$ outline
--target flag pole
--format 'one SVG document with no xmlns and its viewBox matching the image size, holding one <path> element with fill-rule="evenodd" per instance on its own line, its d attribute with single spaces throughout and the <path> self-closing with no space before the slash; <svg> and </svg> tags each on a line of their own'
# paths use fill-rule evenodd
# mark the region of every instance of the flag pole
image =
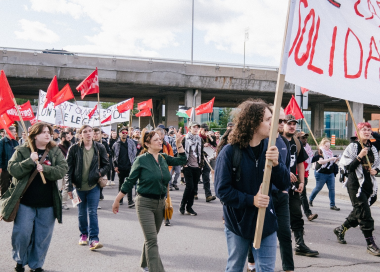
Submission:
<svg viewBox="0 0 380 272">
<path fill-rule="evenodd" d="M 13 96 L 13 101 L 19 117 L 23 128 L 25 133 L 27 133 L 27 131 L 24 121 L 22 117 L 19 109 L 17 103 L 16 99 Z M 46 180 L 42 172 L 39 172 L 41 176 L 43 183 L 46 184 Z M 34 151 L 35 152 L 32 144 L 29 145 L 29 146 L 33 154 Z M 39 164 L 38 160 L 36 161 L 37 165 Z"/>
<path fill-rule="evenodd" d="M 303 118 L 304 121 L 313 139 L 316 145 L 317 148 L 318 146 L 318 144 L 315 137 L 314 137 L 313 133 L 310 128 L 308 122 L 307 123 L 306 118 Z"/>
<path fill-rule="evenodd" d="M 98 105 L 99 119 L 99 128 L 101 131 L 101 123 L 100 108 L 100 100 L 99 91 L 97 94 L 98 101 Z"/>
<path fill-rule="evenodd" d="M 280 66 L 278 71 L 278 75 L 276 89 L 274 104 L 273 109 L 272 122 L 270 132 L 268 147 L 275 146 L 278 130 L 278 122 L 281 105 L 283 96 L 283 92 L 285 81 L 285 76 L 283 64 L 284 53 L 286 44 L 287 33 L 290 13 L 291 4 L 291 0 L 288 0 L 288 6 L 287 15 L 284 34 L 283 40 Z M 261 245 L 262 236 L 263 228 L 265 217 L 266 208 L 259 208 L 258 213 L 255 233 L 253 245 L 255 249 L 259 249 Z M 273 164 L 273 161 L 266 159 L 264 171 L 264 175 L 262 185 L 262 194 L 268 195 Z"/>
<path fill-rule="evenodd" d="M 359 131 L 357 127 L 357 124 L 354 118 L 351 107 L 348 100 L 346 100 L 346 103 L 351 117 L 354 125 L 359 142 L 363 150 L 365 148 L 363 144 L 363 142 L 359 133 Z M 367 154 L 366 157 L 368 164 L 370 170 L 372 170 L 368 156 Z"/>
<path fill-rule="evenodd" d="M 151 109 L 152 114 L 151 118 L 152 116 L 152 120 L 153 122 L 154 128 L 156 128 L 154 118 L 154 111 L 155 110 Z"/>
</svg>

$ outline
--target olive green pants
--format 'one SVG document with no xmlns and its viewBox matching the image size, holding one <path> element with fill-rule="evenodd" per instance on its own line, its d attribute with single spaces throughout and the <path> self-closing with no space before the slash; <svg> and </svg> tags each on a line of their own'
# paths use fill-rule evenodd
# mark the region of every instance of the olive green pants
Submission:
<svg viewBox="0 0 380 272">
<path fill-rule="evenodd" d="M 159 254 L 157 240 L 157 236 L 159 231 L 161 227 L 164 216 L 165 200 L 163 199 L 159 200 L 138 196 L 136 200 L 136 210 L 139 222 L 142 228 L 145 239 L 142 253 L 140 263 L 141 268 L 148 267 L 149 271 L 156 272 L 163 272 L 165 271 Z"/>
</svg>

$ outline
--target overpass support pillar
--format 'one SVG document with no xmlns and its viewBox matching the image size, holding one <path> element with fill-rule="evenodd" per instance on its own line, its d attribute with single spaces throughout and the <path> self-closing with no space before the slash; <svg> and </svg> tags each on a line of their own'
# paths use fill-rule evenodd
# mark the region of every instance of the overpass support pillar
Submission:
<svg viewBox="0 0 380 272">
<path fill-rule="evenodd" d="M 179 96 L 177 95 L 167 95 L 165 98 L 165 125 L 166 127 L 173 126 L 176 128 L 178 128 L 178 117 L 176 114 L 177 109 L 178 111 L 179 103 Z"/>
<path fill-rule="evenodd" d="M 353 116 L 357 124 L 361 122 L 363 122 L 363 105 L 362 103 L 350 102 L 349 101 L 351 109 L 353 113 Z M 349 138 L 355 135 L 355 129 L 353 121 L 350 114 L 348 112 L 347 134 L 348 139 Z"/>
<path fill-rule="evenodd" d="M 185 94 L 185 106 L 188 107 L 193 107 L 195 108 L 201 104 L 201 90 L 187 90 Z M 201 117 L 200 115 L 196 116 L 194 111 L 194 117 L 191 119 L 197 121 L 199 124 L 201 121 Z"/>
<path fill-rule="evenodd" d="M 324 104 L 314 104 L 312 105 L 311 106 L 311 128 L 315 136 L 316 137 L 320 137 L 323 135 L 324 131 Z"/>
</svg>

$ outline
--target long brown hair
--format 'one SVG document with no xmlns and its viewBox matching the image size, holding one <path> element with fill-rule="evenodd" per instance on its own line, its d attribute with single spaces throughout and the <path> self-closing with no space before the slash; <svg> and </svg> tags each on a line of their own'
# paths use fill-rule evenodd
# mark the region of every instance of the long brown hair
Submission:
<svg viewBox="0 0 380 272">
<path fill-rule="evenodd" d="M 220 152 L 223 148 L 224 146 L 228 144 L 228 138 L 230 134 L 232 131 L 232 129 L 227 129 L 226 132 L 225 132 L 217 146 L 216 151 L 216 158 Z"/>
<path fill-rule="evenodd" d="M 233 121 L 235 125 L 228 137 L 228 142 L 233 145 L 234 144 L 239 144 L 240 148 L 244 148 L 248 147 L 251 140 L 254 134 L 262 122 L 265 114 L 265 109 L 268 109 L 271 113 L 272 111 L 267 103 L 260 99 L 252 100 L 254 99 L 248 99 L 238 106 Z"/>
<path fill-rule="evenodd" d="M 140 143 L 143 148 L 143 150 L 139 153 L 142 154 L 143 154 L 147 152 L 148 151 L 148 147 L 144 144 L 146 143 L 150 143 L 152 139 L 157 133 L 156 131 L 148 131 L 145 127 L 141 133 Z"/>
<path fill-rule="evenodd" d="M 26 142 L 28 148 L 32 149 L 31 147 L 31 145 L 36 153 L 37 149 L 35 142 L 35 137 L 43 132 L 43 131 L 46 126 L 49 130 L 50 135 L 54 134 L 53 133 L 53 129 L 49 124 L 42 122 L 38 122 L 36 123 L 30 127 L 28 139 L 27 144 Z M 47 149 L 51 150 L 56 144 L 52 139 L 46 146 Z"/>
</svg>

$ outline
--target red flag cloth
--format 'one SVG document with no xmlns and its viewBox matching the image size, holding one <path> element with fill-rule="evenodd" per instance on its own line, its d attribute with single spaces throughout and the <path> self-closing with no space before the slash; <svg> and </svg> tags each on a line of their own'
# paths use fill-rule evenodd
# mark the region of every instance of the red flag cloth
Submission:
<svg viewBox="0 0 380 272">
<path fill-rule="evenodd" d="M 7 110 L 11 108 L 15 105 L 13 100 L 14 98 L 13 94 L 5 74 L 3 70 L 1 70 L 0 75 L 0 115 L 7 111 Z"/>
<path fill-rule="evenodd" d="M 102 121 L 101 120 L 101 124 L 108 122 L 110 122 L 112 117 L 111 116 L 110 114 L 107 118 Z"/>
<path fill-rule="evenodd" d="M 33 124 L 37 123 L 37 119 L 35 118 L 31 120 L 30 121 L 31 125 L 35 125 Z"/>
<path fill-rule="evenodd" d="M 133 110 L 134 98 L 132 98 L 130 99 L 124 103 L 118 106 L 117 107 L 117 111 L 118 109 L 119 113 L 122 113 L 129 110 Z"/>
<path fill-rule="evenodd" d="M 144 109 L 139 112 L 134 116 L 138 117 L 143 117 L 152 116 L 152 114 L 149 108 L 145 108 L 147 109 Z"/>
<path fill-rule="evenodd" d="M 196 108 L 195 109 L 196 115 L 198 115 L 206 113 L 212 113 L 213 111 L 213 106 L 215 98 L 215 96 L 213 99 L 206 103 L 200 105 Z"/>
<path fill-rule="evenodd" d="M 74 98 L 74 96 L 70 87 L 69 84 L 66 84 L 60 92 L 53 97 L 52 102 L 54 102 L 54 107 L 55 107 L 66 101 L 70 100 Z"/>
<path fill-rule="evenodd" d="M 35 117 L 33 110 L 31 106 L 30 101 L 27 101 L 27 102 L 23 104 L 18 106 L 20 113 L 24 121 L 29 121 L 34 119 Z M 21 121 L 19 117 L 18 113 L 15 106 L 14 107 L 6 111 L 9 117 L 12 121 Z"/>
<path fill-rule="evenodd" d="M 304 94 L 309 91 L 309 89 L 301 87 L 301 91 L 303 95 Z"/>
<path fill-rule="evenodd" d="M 0 128 L 3 128 L 6 132 L 7 134 L 10 138 L 15 140 L 15 139 L 9 129 L 9 128 L 13 122 L 10 117 L 9 117 L 7 113 L 5 113 L 0 116 Z"/>
<path fill-rule="evenodd" d="M 303 119 L 304 117 L 304 116 L 299 106 L 298 105 L 296 100 L 292 94 L 292 97 L 289 103 L 285 109 L 284 110 L 285 115 L 290 114 L 294 115 L 297 120 L 299 119 Z"/>
<path fill-rule="evenodd" d="M 139 111 L 146 109 L 152 109 L 153 107 L 152 103 L 152 99 L 149 99 L 149 100 L 138 103 L 138 110 L 141 110 Z"/>
<path fill-rule="evenodd" d="M 91 110 L 91 111 L 88 115 L 89 119 L 91 119 L 91 118 L 94 114 L 97 108 L 97 106 L 96 104 L 93 110 Z"/>
<path fill-rule="evenodd" d="M 50 102 L 51 102 L 53 98 L 59 91 L 57 79 L 57 76 L 55 75 L 50 84 L 48 87 L 46 96 L 45 101 L 43 108 L 46 108 Z"/>
<path fill-rule="evenodd" d="M 97 67 L 94 72 L 93 72 L 76 87 L 76 88 L 81 94 L 81 99 L 82 99 L 87 95 L 92 94 L 99 93 L 99 87 L 98 72 Z"/>
</svg>

